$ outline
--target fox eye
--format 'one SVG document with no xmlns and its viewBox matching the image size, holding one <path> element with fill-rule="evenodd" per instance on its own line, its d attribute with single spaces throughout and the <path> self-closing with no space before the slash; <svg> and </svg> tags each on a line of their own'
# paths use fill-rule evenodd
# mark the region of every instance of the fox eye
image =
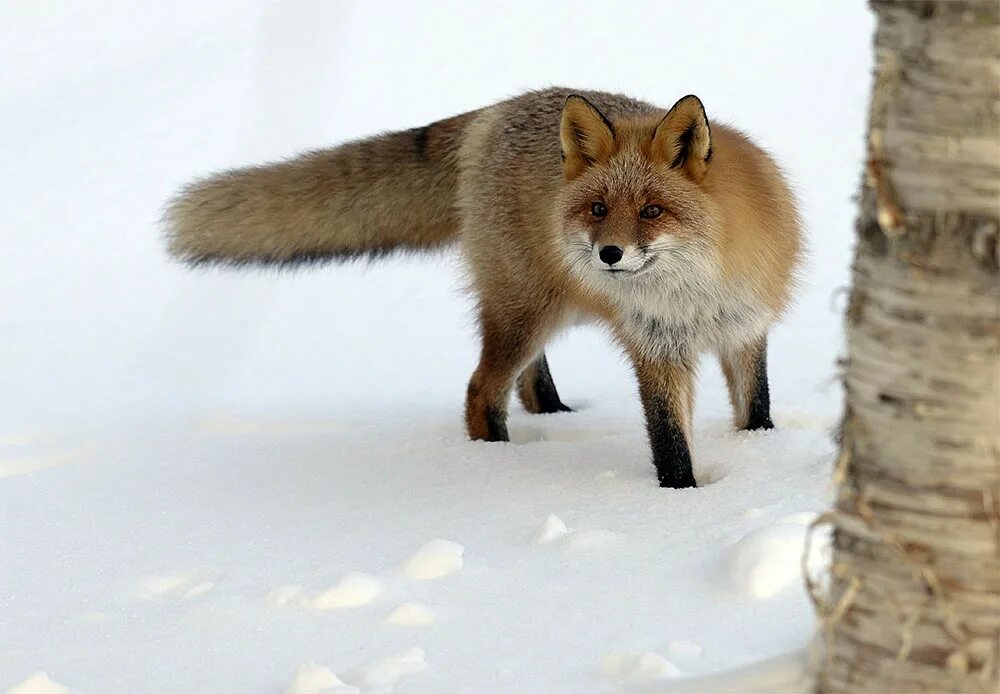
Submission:
<svg viewBox="0 0 1000 694">
<path fill-rule="evenodd" d="M 653 219 L 660 216 L 664 210 L 660 206 L 653 204 L 646 206 L 640 210 L 639 216 L 643 219 Z"/>
<path fill-rule="evenodd" d="M 607 213 L 607 208 L 605 204 L 601 202 L 594 202 L 591 207 L 591 212 L 594 217 L 601 218 L 605 217 Z"/>
</svg>

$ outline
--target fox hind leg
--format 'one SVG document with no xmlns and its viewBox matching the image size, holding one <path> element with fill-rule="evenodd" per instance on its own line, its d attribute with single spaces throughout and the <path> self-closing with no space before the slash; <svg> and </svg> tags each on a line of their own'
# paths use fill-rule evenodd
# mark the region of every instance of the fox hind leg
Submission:
<svg viewBox="0 0 1000 694">
<path fill-rule="evenodd" d="M 517 380 L 517 390 L 518 396 L 526 411 L 535 414 L 562 412 L 572 412 L 571 408 L 565 405 L 560 398 L 550 372 L 546 356 L 543 352 L 523 370 Z"/>
<path fill-rule="evenodd" d="M 747 430 L 772 429 L 774 426 L 770 417 L 770 397 L 767 373 L 766 356 L 767 348 L 765 336 L 737 348 L 723 350 L 720 354 L 720 361 L 729 392 L 734 414 L 734 422 L 738 429 Z"/>
<path fill-rule="evenodd" d="M 536 376 L 530 381 L 535 385 L 541 378 L 552 388 L 543 390 L 548 407 L 558 400 L 544 357 L 533 359 L 541 350 L 549 334 L 552 321 L 546 319 L 553 315 L 548 311 L 540 311 L 535 307 L 512 311 L 508 306 L 506 311 L 496 313 L 481 309 L 482 350 L 480 360 L 468 386 L 465 414 L 468 435 L 472 440 L 509 441 L 506 423 L 508 400 L 518 374 L 525 370 Z M 537 367 L 540 358 L 544 367 L 544 379 Z"/>
</svg>

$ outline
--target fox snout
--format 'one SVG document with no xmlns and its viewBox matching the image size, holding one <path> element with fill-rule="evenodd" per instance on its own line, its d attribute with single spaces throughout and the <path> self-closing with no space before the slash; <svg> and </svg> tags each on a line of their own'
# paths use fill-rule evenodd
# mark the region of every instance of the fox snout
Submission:
<svg viewBox="0 0 1000 694">
<path fill-rule="evenodd" d="M 649 253 L 634 243 L 628 243 L 602 242 L 598 240 L 593 243 L 591 253 L 591 260 L 595 269 L 607 272 L 634 272 L 644 267 L 649 261 Z"/>
<path fill-rule="evenodd" d="M 598 254 L 600 261 L 612 266 L 619 262 L 624 257 L 624 251 L 620 247 L 612 245 L 604 245 L 599 248 Z"/>
</svg>

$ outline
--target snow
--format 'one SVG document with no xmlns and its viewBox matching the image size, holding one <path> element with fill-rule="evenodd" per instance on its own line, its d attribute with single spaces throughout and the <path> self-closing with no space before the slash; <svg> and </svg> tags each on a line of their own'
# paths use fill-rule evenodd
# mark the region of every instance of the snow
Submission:
<svg viewBox="0 0 1000 694">
<path fill-rule="evenodd" d="M 666 646 L 666 653 L 668 657 L 683 660 L 689 660 L 699 657 L 703 652 L 703 648 L 699 644 L 686 640 L 680 639 L 668 642 Z"/>
<path fill-rule="evenodd" d="M 870 19 L 862 3 L 796 2 L 608 3 L 498 3 L 351 1 L 84 4 L 54 0 L 44 3 L 7 3 L 0 12 L 0 39 L 17 70 L 5 70 L 0 98 L 5 154 L 0 159 L 0 394 L 0 690 L 17 694 L 175 692 L 437 692 L 600 693 L 643 686 L 658 691 L 782 690 L 801 673 L 801 649 L 815 631 L 812 611 L 797 571 L 807 523 L 827 505 L 840 393 L 835 376 L 870 69 Z M 694 91 L 714 113 L 746 130 L 773 150 L 798 188 L 812 249 L 798 302 L 770 339 L 774 432 L 733 432 L 720 370 L 707 358 L 701 371 L 693 450 L 700 489 L 660 490 L 655 483 L 633 376 L 604 333 L 586 328 L 570 332 L 547 351 L 555 382 L 574 412 L 535 417 L 512 405 L 510 444 L 469 443 L 461 425 L 464 389 L 478 356 L 475 330 L 456 253 L 288 273 L 191 271 L 167 262 L 156 224 L 164 199 L 192 176 L 390 129 L 412 127 L 548 83 L 619 90 L 666 105 Z"/>
<path fill-rule="evenodd" d="M 335 585 L 325 590 L 314 597 L 305 599 L 303 605 L 320 610 L 339 609 L 359 607 L 372 602 L 380 593 L 382 589 L 379 579 L 361 572 L 352 571 L 344 574 Z"/>
<path fill-rule="evenodd" d="M 651 652 L 646 652 L 635 654 L 613 652 L 604 656 L 601 662 L 601 674 L 616 679 L 627 682 L 639 682 L 674 677 L 680 674 L 680 670 L 672 663 L 661 655 Z"/>
<path fill-rule="evenodd" d="M 801 580 L 801 560 L 805 547 L 806 527 L 789 523 L 778 523 L 753 530 L 737 542 L 730 555 L 730 576 L 736 589 L 748 597 L 760 600 L 772 598 Z"/>
<path fill-rule="evenodd" d="M 406 602 L 395 608 L 387 617 L 387 623 L 398 626 L 425 626 L 431 624 L 435 621 L 435 615 L 433 609 L 425 605 L 410 602 Z"/>
<path fill-rule="evenodd" d="M 339 677 L 328 668 L 310 661 L 305 661 L 299 665 L 292 680 L 284 690 L 285 694 L 359 694 L 363 691 L 368 692 L 391 692 L 398 681 L 408 676 L 422 672 L 426 669 L 426 654 L 421 648 L 412 648 L 403 652 L 383 658 L 345 672 Z"/>
<path fill-rule="evenodd" d="M 280 586 L 273 589 L 268 592 L 265 598 L 268 603 L 277 607 L 288 605 L 302 596 L 303 586 L 293 585 L 286 586 Z"/>
<path fill-rule="evenodd" d="M 805 570 L 812 576 L 817 576 L 830 561 L 830 547 L 831 539 L 828 526 L 811 527 L 819 515 L 812 512 L 799 512 L 782 517 L 772 524 L 754 529 L 739 540 L 729 554 L 729 574 L 735 589 L 748 597 L 760 600 L 773 598 L 802 580 L 803 560 L 805 554 Z"/>
<path fill-rule="evenodd" d="M 417 580 L 434 580 L 448 575 L 462 569 L 464 565 L 463 556 L 465 549 L 462 545 L 449 540 L 435 539 L 422 546 L 406 563 L 402 572 L 409 578 Z"/>
<path fill-rule="evenodd" d="M 568 531 L 564 521 L 554 514 L 549 514 L 537 534 L 536 541 L 540 544 L 548 544 L 557 540 L 564 536 Z"/>
<path fill-rule="evenodd" d="M 584 529 L 570 531 L 563 520 L 554 514 L 550 513 L 536 534 L 536 543 L 542 545 L 549 545 L 560 546 L 569 552 L 584 551 L 613 542 L 616 538 L 615 533 L 607 530 L 598 528 Z M 599 475 L 598 479 L 611 479 Z"/>
<path fill-rule="evenodd" d="M 425 651 L 417 646 L 400 653 L 382 658 L 346 672 L 342 676 L 347 682 L 352 683 L 364 691 L 373 691 L 378 692 L 392 690 L 399 680 L 422 672 L 427 668 Z"/>
<path fill-rule="evenodd" d="M 7 694 L 71 694 L 71 690 L 53 681 L 44 673 L 36 673 L 27 679 L 9 689 Z"/>
<path fill-rule="evenodd" d="M 659 694 L 734 694 L 807 694 L 814 689 L 810 687 L 807 673 L 809 656 L 803 649 L 787 653 L 760 661 L 747 666 L 698 677 L 654 682 L 655 687 L 639 690 Z"/>
<path fill-rule="evenodd" d="M 327 668 L 310 661 L 306 661 L 300 664 L 296 670 L 294 678 L 284 690 L 284 694 L 360 694 L 360 689 L 345 684 L 331 671 Z"/>
<path fill-rule="evenodd" d="M 158 575 L 150 576 L 140 581 L 140 590 L 143 596 L 148 599 L 156 599 L 165 597 L 179 599 L 186 599 L 196 597 L 212 589 L 215 584 L 210 580 L 202 580 L 197 571 L 179 571 Z"/>
</svg>

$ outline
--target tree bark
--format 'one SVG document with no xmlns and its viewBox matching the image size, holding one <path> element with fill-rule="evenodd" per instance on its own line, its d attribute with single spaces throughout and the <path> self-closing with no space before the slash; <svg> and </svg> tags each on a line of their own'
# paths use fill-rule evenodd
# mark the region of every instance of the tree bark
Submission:
<svg viewBox="0 0 1000 694">
<path fill-rule="evenodd" d="M 909 1 L 870 0 L 877 17 L 875 78 L 870 114 L 867 164 L 860 198 L 844 378 L 846 394 L 833 521 L 833 558 L 826 597 L 817 601 L 822 626 L 817 692 L 1000 692 L 1000 270 L 1000 3 L 996 0 Z"/>
</svg>

